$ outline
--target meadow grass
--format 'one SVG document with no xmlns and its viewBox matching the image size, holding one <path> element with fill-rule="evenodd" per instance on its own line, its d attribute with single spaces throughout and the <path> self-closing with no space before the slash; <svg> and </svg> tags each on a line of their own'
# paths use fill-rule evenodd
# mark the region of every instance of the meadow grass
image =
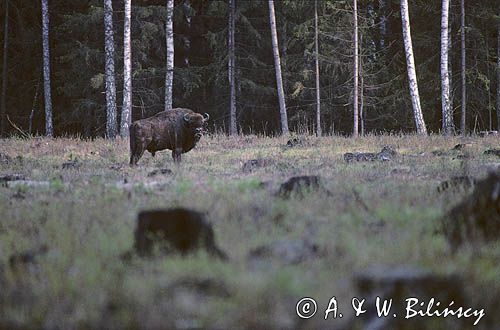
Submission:
<svg viewBox="0 0 500 330">
<path fill-rule="evenodd" d="M 444 236 L 438 232 L 441 216 L 471 192 L 465 189 L 437 194 L 436 187 L 442 180 L 465 174 L 480 178 L 500 162 L 495 155 L 483 155 L 484 150 L 500 145 L 497 137 L 478 138 L 397 136 L 385 135 L 358 138 L 301 136 L 302 145 L 287 149 L 285 137 L 237 136 L 212 135 L 204 137 L 194 150 L 184 155 L 181 166 L 174 166 L 169 151 L 158 153 L 155 158 L 146 154 L 135 168 L 128 167 L 128 143 L 124 140 L 86 140 L 67 138 L 0 139 L 0 152 L 12 160 L 0 164 L 0 175 L 19 173 L 34 181 L 50 181 L 49 187 L 0 187 L 0 327 L 77 329 L 82 328 L 166 328 L 237 329 L 346 328 L 351 298 L 356 295 L 352 276 L 372 265 L 415 266 L 440 274 L 457 274 L 462 277 L 468 305 L 479 307 L 491 306 L 500 299 L 500 244 L 486 244 L 481 248 L 463 247 L 456 253 L 452 253 Z M 229 254 L 230 262 L 215 261 L 202 252 L 188 257 L 172 256 L 125 262 L 119 256 L 132 247 L 136 216 L 141 209 L 186 207 L 205 212 L 213 225 L 218 245 Z M 247 262 L 247 253 L 254 248 L 280 239 L 309 239 L 320 247 L 321 255 L 290 266 L 276 259 L 255 268 Z M 303 296 L 315 297 L 324 309 L 332 295 L 345 307 L 345 319 L 323 321 L 321 315 L 305 323 L 295 316 L 295 303 Z M 332 196 L 313 191 L 302 198 L 283 199 L 273 196 L 280 183 L 294 175 L 320 175 Z M 229 296 L 207 295 L 175 289 L 172 284 L 187 277 L 220 281 L 229 292 Z M 393 145 L 400 155 L 393 161 L 345 163 L 342 153 L 356 151 L 379 151 L 385 145 Z M 15 269 L 8 266 L 8 257 L 46 244 L 50 250 L 33 264 Z M 256 158 L 270 159 L 269 164 L 248 173 L 242 171 L 244 162 Z M 167 167 L 173 174 L 148 176 L 153 170 Z M 80 167 L 62 169 L 62 163 L 76 160 Z M 451 151 L 456 143 L 470 143 L 464 151 Z M 434 156 L 431 151 L 450 151 L 445 156 Z M 457 159 L 457 154 L 468 154 L 468 159 Z M 270 183 L 262 188 L 261 181 Z"/>
</svg>

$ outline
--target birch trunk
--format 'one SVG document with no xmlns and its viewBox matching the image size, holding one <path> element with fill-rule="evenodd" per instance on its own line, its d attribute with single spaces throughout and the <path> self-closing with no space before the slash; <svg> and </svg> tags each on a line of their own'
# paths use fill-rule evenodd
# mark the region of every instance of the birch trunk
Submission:
<svg viewBox="0 0 500 330">
<path fill-rule="evenodd" d="M 419 96 L 418 85 L 412 45 L 410 23 L 408 3 L 408 0 L 401 0 L 401 7 L 402 27 L 406 58 L 410 92 L 417 134 L 423 135 L 427 135 L 427 131 L 422 112 Z"/>
<path fill-rule="evenodd" d="M 442 0 L 441 30 L 441 87 L 442 93 L 441 97 L 442 101 L 442 130 L 445 135 L 449 135 L 453 133 L 453 119 L 450 98 L 450 85 L 448 61 L 448 36 L 449 4 L 449 0 Z"/>
<path fill-rule="evenodd" d="M 8 80 L 7 68 L 8 62 L 8 37 L 9 23 L 8 25 L 9 19 L 9 1 L 5 1 L 5 12 L 4 35 L 3 55 L 2 72 L 2 90 L 1 94 L 0 117 L 0 137 L 5 133 L 6 109 L 7 82 Z"/>
<path fill-rule="evenodd" d="M 354 68 L 353 72 L 354 78 L 354 89 L 353 96 L 354 100 L 353 105 L 354 105 L 353 114 L 353 137 L 358 137 L 359 110 L 358 107 L 359 95 L 358 97 L 359 88 L 358 83 L 359 73 L 358 60 L 359 62 L 358 53 L 358 28 L 357 5 L 357 0 L 354 0 L 354 11 L 353 15 L 354 25 L 354 35 L 353 39 L 354 49 Z"/>
<path fill-rule="evenodd" d="M 465 34 L 465 3 L 464 5 L 465 0 L 461 0 L 461 60 L 461 100 L 462 98 L 461 105 L 461 127 L 460 125 L 461 134 L 464 135 L 466 134 L 466 52 L 465 45 L 466 47 L 465 41 L 466 43 Z"/>
<path fill-rule="evenodd" d="M 270 24 L 272 40 L 272 45 L 274 58 L 277 88 L 279 103 L 280 110 L 281 128 L 283 135 L 288 135 L 289 133 L 285 99 L 283 85 L 281 67 L 277 33 L 276 24 L 274 4 L 274 0 L 268 0 L 270 20 Z"/>
<path fill-rule="evenodd" d="M 236 97 L 235 74 L 235 0 L 229 0 L 229 6 L 228 10 L 229 14 L 228 39 L 229 52 L 228 61 L 228 76 L 230 88 L 230 135 L 235 135 L 238 133 L 237 130 L 236 103 Z"/>
<path fill-rule="evenodd" d="M 316 80 L 316 133 L 319 138 L 322 134 L 321 121 L 321 113 L 320 92 L 320 83 L 319 60 L 319 51 L 318 32 L 319 34 L 318 25 L 318 19 L 317 0 L 315 0 L 315 58 Z"/>
<path fill-rule="evenodd" d="M 125 0 L 124 7 L 125 7 L 124 16 L 124 72 L 123 95 L 123 101 L 121 117 L 121 124 L 120 133 L 121 137 L 129 137 L 129 127 L 131 123 L 132 94 L 131 59 L 131 0 Z"/>
<path fill-rule="evenodd" d="M 49 138 L 53 136 L 52 110 L 51 87 L 51 81 L 50 74 L 51 76 L 50 63 L 49 36 L 49 13 L 48 0 L 42 0 L 42 37 L 43 59 L 44 90 L 45 106 L 45 124 L 46 134 Z"/>
<path fill-rule="evenodd" d="M 112 0 L 105 0 L 104 5 L 104 15 L 105 37 L 105 77 L 106 88 L 106 113 L 107 117 L 106 126 L 106 137 L 114 139 L 117 134 L 117 120 L 116 97 L 115 68 L 115 59 L 114 61 L 115 53 L 114 41 L 113 18 Z"/>
<path fill-rule="evenodd" d="M 165 91 L 165 103 L 164 107 L 165 111 L 172 109 L 173 99 L 173 86 L 174 64 L 174 41 L 173 24 L 173 20 L 174 0 L 167 0 L 166 34 L 166 68 Z"/>
</svg>

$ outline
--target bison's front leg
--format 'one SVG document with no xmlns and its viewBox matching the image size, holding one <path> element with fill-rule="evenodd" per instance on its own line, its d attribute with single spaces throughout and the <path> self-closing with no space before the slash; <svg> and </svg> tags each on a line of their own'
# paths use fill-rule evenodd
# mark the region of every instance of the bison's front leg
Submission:
<svg viewBox="0 0 500 330">
<path fill-rule="evenodd" d="M 180 163 L 181 161 L 181 159 L 182 149 L 177 148 L 172 151 L 172 156 L 175 163 Z"/>
<path fill-rule="evenodd" d="M 145 150 L 145 147 L 143 141 L 139 141 L 138 143 L 135 143 L 134 147 L 131 147 L 130 156 L 130 166 L 135 166 L 143 155 Z"/>
<path fill-rule="evenodd" d="M 135 166 L 139 160 L 142 156 L 147 147 L 147 145 L 151 142 L 151 138 L 148 138 L 140 124 L 141 123 L 135 122 L 131 124 L 130 129 L 130 166 Z"/>
</svg>

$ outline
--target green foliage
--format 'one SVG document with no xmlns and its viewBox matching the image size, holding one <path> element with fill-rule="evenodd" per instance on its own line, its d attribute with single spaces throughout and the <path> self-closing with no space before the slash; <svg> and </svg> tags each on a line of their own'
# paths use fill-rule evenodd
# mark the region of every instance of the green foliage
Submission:
<svg viewBox="0 0 500 330">
<path fill-rule="evenodd" d="M 76 0 L 50 3 L 51 24 L 52 84 L 56 134 L 79 133 L 83 136 L 103 135 L 105 126 L 103 2 L 99 1 Z M 174 18 L 175 43 L 174 106 L 183 106 L 210 113 L 216 128 L 227 127 L 229 100 L 228 63 L 227 51 L 228 25 L 227 1 L 175 1 Z M 386 8 L 379 7 L 380 1 L 359 1 L 360 52 L 364 84 L 363 101 L 367 131 L 414 131 L 402 40 L 399 1 L 385 0 Z M 272 55 L 267 0 L 243 1 L 236 0 L 236 81 L 238 122 L 244 132 L 257 131 L 271 133 L 279 129 L 274 64 Z M 352 43 L 352 1 L 318 0 L 320 78 L 323 121 L 327 132 L 334 125 L 337 133 L 350 133 L 352 129 L 353 48 Z M 286 100 L 291 128 L 313 127 L 315 98 L 314 33 L 314 0 L 285 0 L 276 2 L 277 25 Z M 11 0 L 15 9 L 11 15 L 9 58 L 8 82 L 7 112 L 17 125 L 26 130 L 31 109 L 35 108 L 34 131 L 44 132 L 43 103 L 41 80 L 40 7 L 23 1 Z M 133 119 L 149 116 L 163 109 L 165 69 L 165 20 L 166 10 L 164 1 L 133 1 L 132 17 Z M 499 19 L 497 2 L 492 0 L 466 2 L 467 61 L 469 124 L 477 120 L 478 129 L 489 128 L 489 110 L 494 106 L 496 86 L 496 48 Z M 412 37 L 424 117 L 431 131 L 440 129 L 440 88 L 439 65 L 440 1 L 410 1 Z M 452 83 L 455 108 L 459 109 L 460 70 L 459 5 L 453 3 L 450 16 L 453 41 L 451 51 Z M 116 57 L 117 101 L 120 110 L 123 79 L 123 1 L 113 1 Z M 387 27 L 384 35 L 381 30 L 383 18 Z"/>
</svg>

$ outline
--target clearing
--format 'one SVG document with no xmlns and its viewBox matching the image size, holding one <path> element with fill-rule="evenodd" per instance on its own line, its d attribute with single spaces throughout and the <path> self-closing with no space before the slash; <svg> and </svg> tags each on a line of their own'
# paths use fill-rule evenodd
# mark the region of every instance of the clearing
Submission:
<svg viewBox="0 0 500 330">
<path fill-rule="evenodd" d="M 128 167 L 128 141 L 32 138 L 28 140 L 12 138 L 0 140 L 0 176 L 17 174 L 26 181 L 2 182 L 0 191 L 0 328 L 60 328 L 157 329 L 292 329 L 351 328 L 351 299 L 358 294 L 354 276 L 373 266 L 392 267 L 417 267 L 441 276 L 457 275 L 465 296 L 465 306 L 486 309 L 487 317 L 479 323 L 479 328 L 493 328 L 500 321 L 493 308 L 500 302 L 500 245 L 497 241 L 477 247 L 464 246 L 453 254 L 445 237 L 439 232 L 441 216 L 472 191 L 466 187 L 454 187 L 438 193 L 437 186 L 452 177 L 468 175 L 479 179 L 500 165 L 500 157 L 484 153 L 487 149 L 500 147 L 498 137 L 461 137 L 372 136 L 356 138 L 301 136 L 291 148 L 285 138 L 213 135 L 204 137 L 193 151 L 185 154 L 179 167 L 174 165 L 169 151 L 159 152 L 154 159 L 148 152 L 135 168 Z M 214 229 L 217 245 L 229 255 L 228 263 L 213 259 L 203 252 L 188 257 L 172 256 L 124 261 L 119 257 L 132 247 L 136 216 L 141 209 L 185 207 L 205 212 Z M 275 193 L 287 178 L 300 175 L 320 175 L 326 189 L 287 198 L 276 197 Z M 379 152 L 384 145 L 392 145 L 399 155 L 390 161 L 345 162 L 343 154 L 349 152 Z M 307 321 L 299 319 L 295 312 L 296 303 L 305 296 L 316 298 L 319 314 Z M 344 318 L 324 320 L 324 311 L 332 295 L 338 299 Z M 268 258 L 248 257 L 249 252 L 259 247 L 263 250 L 280 241 L 276 254 Z M 9 258 L 31 252 L 33 259 L 10 266 Z M 445 321 L 433 320 L 433 329 L 447 329 Z M 462 326 L 471 326 L 474 319 L 460 319 Z M 467 143 L 461 150 L 452 150 L 457 143 Z M 261 160 L 245 165 L 251 159 Z"/>
</svg>

